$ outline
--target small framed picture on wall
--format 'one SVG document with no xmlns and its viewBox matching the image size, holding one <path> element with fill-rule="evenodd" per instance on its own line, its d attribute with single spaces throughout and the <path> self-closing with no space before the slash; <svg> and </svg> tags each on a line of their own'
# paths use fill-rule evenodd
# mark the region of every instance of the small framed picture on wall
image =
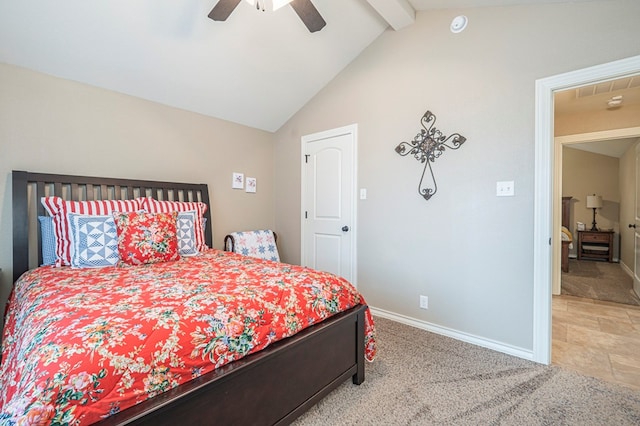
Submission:
<svg viewBox="0 0 640 426">
<path fill-rule="evenodd" d="M 244 174 L 242 173 L 235 173 L 234 171 L 232 178 L 232 188 L 235 189 L 242 189 L 244 186 Z"/>
<path fill-rule="evenodd" d="M 246 192 L 249 193 L 255 193 L 257 189 L 257 178 L 247 177 L 246 180 Z"/>
</svg>

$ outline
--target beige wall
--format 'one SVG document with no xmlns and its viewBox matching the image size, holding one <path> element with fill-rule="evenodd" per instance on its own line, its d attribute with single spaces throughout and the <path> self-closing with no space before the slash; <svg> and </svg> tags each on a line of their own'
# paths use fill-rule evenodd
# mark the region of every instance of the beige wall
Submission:
<svg viewBox="0 0 640 426">
<path fill-rule="evenodd" d="M 586 196 L 594 194 L 602 196 L 604 206 L 596 211 L 596 220 L 598 229 L 605 230 L 611 230 L 615 231 L 614 252 L 614 259 L 619 257 L 618 245 L 620 226 L 620 187 L 619 158 L 597 154 L 573 148 L 566 145 L 563 147 L 562 182 L 562 196 L 572 196 L 570 219 L 570 229 L 577 240 L 576 222 L 581 222 L 585 224 L 587 230 L 591 228 L 593 220 L 593 209 L 586 208 Z M 577 247 L 575 243 L 571 254 L 576 254 Z"/>
<path fill-rule="evenodd" d="M 273 134 L 266 132 L 69 81 L 29 71 L 0 63 L 0 269 L 0 306 L 3 306 L 11 286 L 12 266 L 11 238 L 12 234 L 10 175 L 12 170 L 185 182 L 202 182 L 209 184 L 215 246 L 221 248 L 224 235 L 232 230 L 274 227 Z M 241 172 L 248 176 L 257 178 L 258 190 L 255 195 L 231 189 L 232 172 Z"/>
<path fill-rule="evenodd" d="M 640 127 L 640 105 L 629 105 L 616 110 L 611 110 L 603 109 L 597 112 L 573 114 L 564 114 L 556 116 L 554 125 L 555 136 L 562 136 L 625 128 Z"/>
<path fill-rule="evenodd" d="M 534 89 L 537 79 L 640 54 L 639 1 L 608 1 L 430 11 L 418 12 L 415 24 L 400 31 L 387 30 L 324 89 L 276 133 L 276 228 L 283 238 L 281 248 L 292 261 L 300 260 L 300 138 L 304 135 L 354 123 L 359 125 L 358 186 L 368 189 L 368 199 L 358 201 L 358 286 L 370 305 L 422 321 L 527 350 L 532 350 L 533 325 Z M 409 140 L 420 130 L 419 119 L 428 108 L 437 115 L 437 127 L 447 134 L 458 131 L 468 139 L 458 151 L 448 151 L 433 164 L 439 192 L 427 202 L 416 193 L 423 166 L 410 157 L 401 157 L 393 151 L 398 143 Z M 496 197 L 496 181 L 514 180 L 516 197 Z M 470 26 L 458 35 L 448 31 L 453 16 L 467 14 Z M 419 310 L 419 294 L 429 295 L 429 310 Z"/>
</svg>

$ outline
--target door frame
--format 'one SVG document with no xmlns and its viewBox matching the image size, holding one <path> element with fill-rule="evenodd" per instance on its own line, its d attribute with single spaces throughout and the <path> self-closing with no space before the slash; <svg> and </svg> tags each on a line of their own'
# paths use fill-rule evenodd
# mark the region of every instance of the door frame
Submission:
<svg viewBox="0 0 640 426">
<path fill-rule="evenodd" d="M 305 200 L 307 183 L 305 169 L 305 144 L 323 139 L 326 139 L 347 134 L 351 135 L 352 146 L 351 147 L 352 151 L 351 176 L 353 184 L 351 202 L 351 214 L 350 223 L 352 224 L 351 228 L 347 234 L 351 239 L 350 268 L 351 284 L 357 288 L 357 228 L 357 193 L 358 183 L 357 179 L 358 173 L 357 167 L 358 149 L 358 127 L 355 123 L 350 125 L 302 136 L 301 139 L 301 189 L 300 232 L 301 240 L 300 255 L 301 263 L 304 263 L 305 255 Z"/>
<path fill-rule="evenodd" d="M 638 196 L 640 188 L 638 183 L 640 179 L 639 173 L 640 173 L 639 161 L 640 153 L 640 144 L 636 144 L 635 149 L 635 157 L 634 161 L 635 173 L 634 202 L 634 245 L 633 243 L 634 251 L 634 258 L 632 275 L 633 277 L 633 286 L 632 288 L 635 293 L 640 296 L 640 286 L 638 274 L 638 257 L 639 245 L 638 240 L 640 236 L 638 228 L 638 223 L 640 219 L 638 215 L 640 200 Z"/>
<path fill-rule="evenodd" d="M 551 308 L 553 247 L 559 246 L 560 234 L 553 232 L 553 212 L 558 202 L 554 197 L 554 167 L 557 161 L 555 150 L 554 133 L 553 100 L 554 92 L 603 81 L 620 78 L 628 75 L 640 73 L 640 55 L 536 80 L 535 85 L 535 158 L 534 203 L 533 316 L 533 360 L 543 364 L 549 364 L 551 360 Z"/>
</svg>

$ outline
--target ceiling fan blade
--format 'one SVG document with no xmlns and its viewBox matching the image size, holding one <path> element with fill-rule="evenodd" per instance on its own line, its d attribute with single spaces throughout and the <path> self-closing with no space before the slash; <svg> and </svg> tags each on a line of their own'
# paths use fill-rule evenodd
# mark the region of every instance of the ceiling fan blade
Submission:
<svg viewBox="0 0 640 426">
<path fill-rule="evenodd" d="M 218 2 L 211 11 L 208 15 L 208 17 L 216 21 L 225 21 L 241 1 L 242 0 L 219 0 Z"/>
<path fill-rule="evenodd" d="M 294 10 L 309 30 L 312 33 L 320 30 L 327 24 L 310 0 L 293 0 L 290 4 Z"/>
</svg>

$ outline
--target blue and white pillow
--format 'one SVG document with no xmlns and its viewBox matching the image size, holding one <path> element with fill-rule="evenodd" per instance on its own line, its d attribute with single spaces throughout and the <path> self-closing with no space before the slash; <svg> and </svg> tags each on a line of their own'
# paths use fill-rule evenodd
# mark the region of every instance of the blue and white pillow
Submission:
<svg viewBox="0 0 640 426">
<path fill-rule="evenodd" d="M 234 239 L 234 252 L 247 256 L 249 256 L 279 262 L 280 260 L 273 231 L 269 230 L 258 230 L 254 231 L 250 231 L 236 232 L 231 234 Z"/>
<path fill-rule="evenodd" d="M 53 224 L 52 217 L 48 216 L 38 216 L 38 219 L 40 227 L 42 262 L 42 266 L 54 265 L 56 260 L 56 242 Z"/>
<path fill-rule="evenodd" d="M 112 266 L 117 265 L 119 260 L 118 249 L 118 241 L 116 225 L 112 215 L 98 216 L 92 215 L 68 214 L 70 226 L 72 244 L 71 255 L 71 266 L 78 268 L 90 268 Z"/>
<path fill-rule="evenodd" d="M 178 249 L 181 256 L 192 256 L 198 254 L 195 231 L 197 212 L 195 211 L 186 211 L 184 212 L 178 212 L 176 224 L 178 244 Z"/>
</svg>

